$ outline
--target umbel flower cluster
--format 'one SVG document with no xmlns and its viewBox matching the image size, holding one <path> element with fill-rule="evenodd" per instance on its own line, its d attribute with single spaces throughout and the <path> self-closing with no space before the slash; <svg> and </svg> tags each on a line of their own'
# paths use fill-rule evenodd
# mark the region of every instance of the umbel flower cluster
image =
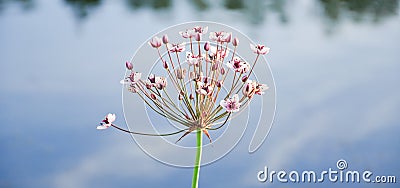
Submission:
<svg viewBox="0 0 400 188">
<path fill-rule="evenodd" d="M 250 79 L 260 55 L 268 54 L 270 49 L 262 44 L 247 44 L 255 56 L 254 62 L 248 62 L 242 59 L 235 53 L 240 40 L 231 33 L 224 31 L 208 32 L 208 27 L 196 27 L 179 32 L 184 41 L 183 43 L 171 43 L 167 35 L 152 38 L 148 43 L 154 49 L 165 72 L 164 76 L 152 74 L 145 76 L 135 70 L 132 62 L 126 62 L 126 67 L 129 72 L 128 76 L 121 81 L 130 92 L 138 96 L 150 108 L 159 115 L 184 126 L 185 128 L 177 132 L 166 134 L 159 134 L 158 136 L 166 136 L 184 132 L 178 141 L 193 131 L 200 130 L 211 140 L 208 130 L 217 130 L 227 123 L 233 113 L 237 113 L 248 105 L 255 95 L 262 95 L 268 89 L 266 85 Z M 113 124 L 115 120 L 115 114 L 108 114 L 97 129 L 105 129 L 112 126 L 123 131 L 134 134 L 157 136 L 156 135 L 133 132 L 120 128 Z M 165 55 L 161 55 L 163 47 Z"/>
</svg>

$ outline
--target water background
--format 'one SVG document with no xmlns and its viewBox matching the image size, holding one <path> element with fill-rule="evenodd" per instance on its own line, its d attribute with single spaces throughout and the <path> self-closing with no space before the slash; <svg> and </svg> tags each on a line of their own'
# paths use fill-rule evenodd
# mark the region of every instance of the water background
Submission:
<svg viewBox="0 0 400 188">
<path fill-rule="evenodd" d="M 0 126 L 0 187 L 188 187 L 191 183 L 191 169 L 169 167 L 155 161 L 142 152 L 129 136 L 113 130 L 100 132 L 95 129 L 99 121 L 108 112 L 122 113 L 120 80 L 125 72 L 123 63 L 131 58 L 136 49 L 152 35 L 165 27 L 192 20 L 206 20 L 224 23 L 240 30 L 255 41 L 266 44 L 272 49 L 267 58 L 274 74 L 277 88 L 277 115 L 270 135 L 262 147 L 254 154 L 247 154 L 247 148 L 252 132 L 247 132 L 243 141 L 226 157 L 201 169 L 200 187 L 384 187 L 398 187 L 398 184 L 333 183 L 313 184 L 258 183 L 256 174 L 266 166 L 274 170 L 310 170 L 321 171 L 336 167 L 336 160 L 345 159 L 349 165 L 348 169 L 361 171 L 369 170 L 378 175 L 396 175 L 400 180 L 400 166 L 398 162 L 400 143 L 400 116 L 400 89 L 398 85 L 400 78 L 400 27 L 399 4 L 398 0 L 378 1 L 302 0 L 298 1 L 282 0 L 267 1 L 255 0 L 248 1 L 240 0 L 210 1 L 204 0 L 115 0 L 0 0 Z M 115 122 L 124 125 L 122 117 Z"/>
</svg>

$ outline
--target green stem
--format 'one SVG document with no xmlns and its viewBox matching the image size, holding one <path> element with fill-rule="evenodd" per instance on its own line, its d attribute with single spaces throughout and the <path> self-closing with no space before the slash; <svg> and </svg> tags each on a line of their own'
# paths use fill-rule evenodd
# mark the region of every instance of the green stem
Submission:
<svg viewBox="0 0 400 188">
<path fill-rule="evenodd" d="M 197 131 L 197 146 L 196 159 L 193 173 L 192 184 L 192 188 L 198 188 L 199 173 L 200 169 L 201 162 L 202 148 L 202 132 L 199 128 Z"/>
</svg>

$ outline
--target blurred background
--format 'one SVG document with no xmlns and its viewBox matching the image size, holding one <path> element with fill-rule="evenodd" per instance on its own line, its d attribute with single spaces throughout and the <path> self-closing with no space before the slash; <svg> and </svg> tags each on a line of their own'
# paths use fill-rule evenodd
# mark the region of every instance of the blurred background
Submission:
<svg viewBox="0 0 400 188">
<path fill-rule="evenodd" d="M 191 185 L 192 169 L 166 166 L 148 157 L 132 140 L 129 135 L 113 130 L 99 132 L 95 128 L 107 112 L 116 112 L 119 116 L 116 123 L 125 126 L 122 116 L 121 89 L 119 82 L 125 73 L 124 62 L 130 59 L 137 48 L 155 33 L 169 26 L 192 20 L 204 20 L 220 22 L 239 29 L 255 41 L 271 47 L 271 52 L 267 57 L 275 78 L 277 94 L 277 112 L 274 125 L 266 141 L 256 153 L 250 155 L 247 151 L 252 132 L 248 131 L 238 146 L 224 158 L 201 169 L 199 187 L 398 187 L 399 183 L 394 184 L 340 183 L 302 183 L 290 184 L 257 182 L 257 173 L 266 166 L 272 170 L 310 170 L 321 171 L 336 167 L 336 163 L 340 158 L 347 161 L 349 170 L 370 170 L 376 175 L 395 175 L 400 182 L 400 165 L 397 158 L 400 153 L 400 86 L 400 21 L 398 0 L 273 0 L 269 1 L 255 0 L 101 0 L 0 0 L 0 123 L 0 187 L 54 187 L 58 188 L 85 187 L 187 187 Z"/>
</svg>

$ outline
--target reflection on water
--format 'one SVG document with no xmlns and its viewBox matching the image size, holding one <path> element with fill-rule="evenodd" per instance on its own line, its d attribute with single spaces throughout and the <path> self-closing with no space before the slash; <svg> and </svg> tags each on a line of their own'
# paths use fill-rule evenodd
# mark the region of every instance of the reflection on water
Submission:
<svg viewBox="0 0 400 188">
<path fill-rule="evenodd" d="M 397 14 L 399 7 L 399 0 L 366 0 L 362 1 L 356 0 L 316 0 L 317 7 L 321 10 L 323 16 L 332 23 L 338 23 L 344 19 L 349 19 L 355 22 L 368 21 L 372 21 L 372 23 L 377 23 L 387 18 Z M 290 3 L 286 0 L 272 0 L 268 1 L 258 0 L 251 1 L 239 0 L 224 0 L 221 7 L 220 3 L 216 3 L 209 0 L 189 0 L 186 1 L 199 11 L 206 11 L 213 6 L 219 7 L 233 11 L 237 11 L 247 18 L 247 21 L 253 24 L 261 24 L 267 16 L 273 13 L 278 15 L 277 17 L 281 23 L 286 23 L 290 20 L 287 11 L 288 7 L 292 6 L 299 6 L 290 1 Z M 154 11 L 161 9 L 165 9 L 171 12 L 171 6 L 180 6 L 180 2 L 168 0 L 125 0 L 125 5 L 132 11 L 147 7 Z M 63 0 L 66 4 L 72 8 L 75 14 L 78 19 L 84 19 L 89 16 L 92 11 L 102 5 L 104 1 L 102 0 Z M 31 10 L 35 5 L 36 0 L 0 0 L 0 11 L 14 4 L 19 5 L 24 10 Z"/>
<path fill-rule="evenodd" d="M 96 8 L 101 4 L 101 0 L 64 0 L 68 5 L 72 6 L 73 10 L 78 18 L 84 18 L 88 16 L 92 9 Z"/>
<path fill-rule="evenodd" d="M 345 18 L 350 17 L 353 21 L 358 22 L 365 20 L 371 20 L 374 22 L 378 22 L 387 17 L 396 15 L 398 10 L 398 0 L 362 0 L 364 1 L 356 0 L 319 0 L 321 6 L 323 10 L 325 16 L 331 20 L 337 22 Z"/>
<path fill-rule="evenodd" d="M 34 0 L 0 0 L 0 10 L 1 12 L 4 8 L 5 7 L 11 4 L 18 4 L 22 9 L 27 11 L 32 9 L 34 6 Z"/>
<path fill-rule="evenodd" d="M 130 10 L 134 10 L 139 8 L 148 7 L 155 9 L 153 10 L 169 8 L 171 5 L 171 1 L 169 0 L 126 0 L 128 7 L 132 9 Z"/>
<path fill-rule="evenodd" d="M 209 3 L 204 0 L 191 0 L 190 2 L 199 10 L 205 10 L 209 8 Z"/>
<path fill-rule="evenodd" d="M 225 0 L 224 6 L 228 9 L 242 9 L 244 8 L 244 4 L 243 0 Z"/>
</svg>

